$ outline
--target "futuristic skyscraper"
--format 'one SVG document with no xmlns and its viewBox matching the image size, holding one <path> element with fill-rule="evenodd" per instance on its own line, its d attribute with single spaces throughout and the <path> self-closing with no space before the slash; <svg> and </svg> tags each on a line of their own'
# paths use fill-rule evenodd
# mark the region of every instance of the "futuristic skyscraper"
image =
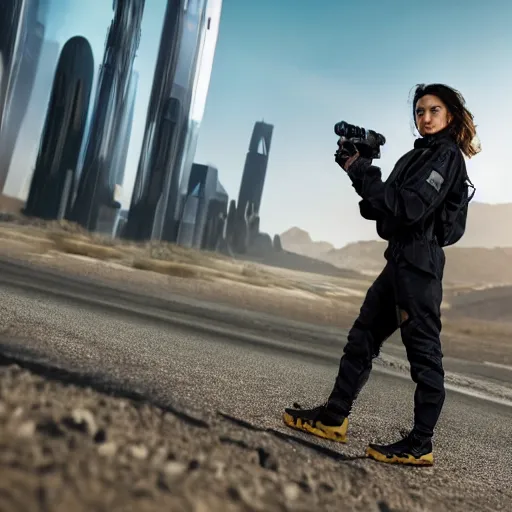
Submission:
<svg viewBox="0 0 512 512">
<path fill-rule="evenodd" d="M 113 168 L 113 161 L 123 144 L 126 131 L 126 114 L 131 110 L 130 99 L 133 103 L 134 92 L 130 95 L 130 84 L 133 74 L 133 65 L 141 34 L 141 25 L 145 0 L 114 0 L 114 18 L 109 28 L 103 62 L 101 68 L 92 121 L 86 148 L 84 163 L 76 196 L 71 214 L 71 218 L 91 230 L 96 230 L 98 218 L 102 210 L 116 208 L 114 204 L 115 177 L 119 174 L 119 169 Z"/>
<path fill-rule="evenodd" d="M 44 45 L 44 41 L 46 28 L 44 22 L 44 2 L 40 7 L 39 0 L 28 2 L 21 0 L 3 0 L 0 4 L 0 193 L 4 188 L 15 151 L 16 140 L 29 106 L 29 100 L 32 94 L 37 67 L 39 63 Z"/>
<path fill-rule="evenodd" d="M 260 219 L 259 215 L 268 162 L 271 142 L 274 125 L 262 122 L 256 122 L 252 134 L 246 159 L 239 191 L 238 203 L 232 199 L 229 203 L 229 208 L 223 206 L 223 209 L 219 209 L 212 203 L 212 211 L 208 218 L 214 220 L 225 216 L 225 221 L 222 232 L 215 227 L 212 234 L 210 227 L 208 237 L 217 240 L 217 247 L 220 241 L 223 248 L 219 249 L 230 254 L 244 254 L 254 249 L 255 243 L 269 237 L 259 232 Z M 206 246 L 211 247 L 211 243 L 207 242 Z M 267 247 L 272 248 L 271 241 Z"/>
<path fill-rule="evenodd" d="M 68 196 L 76 176 L 72 170 L 76 169 L 79 154 L 85 130 L 85 125 L 91 92 L 94 69 L 93 57 L 90 47 L 82 37 L 77 36 L 70 39 L 62 49 L 56 71 L 41 142 L 35 166 L 28 198 L 25 207 L 25 212 L 32 216 L 55 219 L 66 210 Z"/>
<path fill-rule="evenodd" d="M 194 125 L 198 125 L 203 112 L 195 116 L 196 105 L 206 97 L 216 43 L 221 6 L 221 0 L 189 0 L 184 5 L 177 0 L 168 4 L 160 47 L 145 136 L 129 215 L 124 234 L 128 238 L 143 240 L 151 238 L 175 241 L 177 234 L 177 223 L 175 217 L 177 208 L 179 182 L 185 166 L 191 166 L 195 149 L 194 141 L 197 135 Z M 177 16 L 177 12 L 184 12 L 183 16 Z"/>
<path fill-rule="evenodd" d="M 187 189 L 183 198 L 183 212 L 181 216 L 177 237 L 177 243 L 184 246 L 198 248 L 215 249 L 215 245 L 220 233 L 219 229 L 223 227 L 223 218 L 227 213 L 228 197 L 218 178 L 218 171 L 215 167 L 199 164 L 193 164 L 188 181 Z"/>
<path fill-rule="evenodd" d="M 246 157 L 238 198 L 237 209 L 240 213 L 244 213 L 250 208 L 255 214 L 259 215 L 262 195 L 265 181 L 273 130 L 273 125 L 262 122 L 255 123 L 249 146 L 249 150 Z"/>
<path fill-rule="evenodd" d="M 44 203 L 56 214 L 60 200 L 56 198 L 54 187 L 62 187 L 69 170 L 75 175 L 77 170 L 74 164 L 81 149 L 81 143 L 90 110 L 89 99 L 97 79 L 93 63 L 100 61 L 104 51 L 104 35 L 112 16 L 111 4 L 107 9 L 101 0 L 91 0 L 90 8 L 97 10 L 96 25 L 84 27 L 80 16 L 72 17 L 77 3 L 67 0 L 34 0 L 26 1 L 4 0 L 1 7 L 11 13 L 10 19 L 0 15 L 0 24 L 9 24 L 11 45 L 2 37 L 0 52 L 2 56 L 2 82 L 6 83 L 2 112 L 0 135 L 0 192 L 24 200 L 30 197 L 27 207 L 36 215 L 48 215 L 40 204 Z M 31 180 L 39 190 L 28 193 Z M 4 26 L 0 30 L 4 36 Z"/>
<path fill-rule="evenodd" d="M 170 217 L 169 238 L 175 235 L 175 215 L 180 175 L 187 162 L 192 162 L 195 149 L 194 110 L 198 97 L 206 98 L 221 10 L 221 0 L 169 0 L 159 7 L 153 0 L 90 0 L 84 3 L 73 0 L 1 0 L 0 5 L 0 193 L 26 202 L 25 213 L 46 218 L 64 217 L 78 222 L 89 229 L 111 232 L 121 205 L 118 192 L 123 184 L 128 153 L 142 147 L 127 230 L 128 235 L 135 238 L 162 238 L 166 228 L 166 218 Z M 151 97 L 141 97 L 140 82 L 149 76 L 138 73 L 136 56 L 140 41 L 144 39 L 143 25 L 147 10 L 166 8 L 159 47 L 153 47 L 156 66 L 152 82 Z M 135 105 L 138 101 L 147 106 L 145 132 L 131 131 L 135 116 L 142 115 Z"/>
<path fill-rule="evenodd" d="M 222 4 L 222 0 L 209 0 L 206 9 L 207 26 L 197 66 L 190 109 L 190 114 L 186 131 L 183 154 L 178 171 L 180 178 L 179 192 L 176 205 L 172 201 L 168 201 L 164 216 L 164 224 L 163 239 L 172 241 L 172 233 L 177 231 L 183 206 L 182 199 L 186 197 L 188 184 L 197 145 L 200 126 L 204 113 L 214 58 L 219 29 L 219 24 Z"/>
</svg>

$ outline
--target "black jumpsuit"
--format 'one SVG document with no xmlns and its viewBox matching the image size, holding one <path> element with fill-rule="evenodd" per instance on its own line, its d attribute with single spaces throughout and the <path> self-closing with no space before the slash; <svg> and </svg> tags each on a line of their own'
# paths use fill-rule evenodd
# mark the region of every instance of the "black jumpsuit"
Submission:
<svg viewBox="0 0 512 512">
<path fill-rule="evenodd" d="M 353 402 L 368 379 L 372 366 L 372 359 L 378 355 L 384 341 L 399 328 L 410 364 L 412 379 L 416 384 L 413 433 L 425 438 L 432 436 L 445 399 L 443 357 L 440 341 L 441 323 L 442 280 L 446 256 L 436 237 L 436 213 L 443 204 L 451 187 L 467 175 L 462 153 L 448 132 L 444 130 L 432 136 L 427 136 L 415 141 L 414 148 L 400 159 L 384 184 L 381 178 L 381 172 L 369 159 L 358 158 L 347 172 L 357 193 L 361 196 L 360 211 L 363 217 L 376 221 L 378 234 L 389 243 L 385 252 L 386 266 L 369 289 L 358 316 L 349 333 L 333 391 L 327 403 L 343 415 L 349 415 Z"/>
</svg>

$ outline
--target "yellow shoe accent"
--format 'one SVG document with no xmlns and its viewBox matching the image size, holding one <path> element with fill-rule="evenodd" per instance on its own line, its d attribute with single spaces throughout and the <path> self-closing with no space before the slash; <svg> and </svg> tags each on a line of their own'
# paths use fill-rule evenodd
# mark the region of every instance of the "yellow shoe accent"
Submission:
<svg viewBox="0 0 512 512">
<path fill-rule="evenodd" d="M 405 457 L 401 457 L 394 455 L 389 457 L 382 453 L 370 447 L 366 448 L 366 456 L 380 462 L 393 464 L 416 465 L 431 466 L 434 464 L 434 460 L 433 453 L 430 453 L 417 458 L 412 455 L 409 455 Z"/>
<path fill-rule="evenodd" d="M 340 426 L 332 427 L 334 426 L 327 426 L 318 421 L 315 422 L 311 421 L 304 421 L 300 418 L 295 418 L 291 415 L 287 413 L 284 413 L 283 418 L 285 424 L 291 428 L 309 433 L 325 439 L 345 443 L 347 439 L 346 438 L 348 427 L 348 418 L 345 418 L 343 422 Z"/>
</svg>

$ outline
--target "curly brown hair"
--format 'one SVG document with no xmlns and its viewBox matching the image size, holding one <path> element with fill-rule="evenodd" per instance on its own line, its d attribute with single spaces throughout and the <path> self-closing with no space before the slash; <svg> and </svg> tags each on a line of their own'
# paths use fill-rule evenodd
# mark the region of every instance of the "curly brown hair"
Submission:
<svg viewBox="0 0 512 512">
<path fill-rule="evenodd" d="M 450 124 L 450 130 L 458 145 L 464 154 L 469 158 L 475 156 L 480 150 L 478 139 L 476 135 L 476 126 L 473 120 L 474 118 L 471 112 L 465 107 L 465 100 L 461 93 L 455 89 L 443 84 L 435 83 L 433 84 L 418 84 L 415 88 L 414 92 L 413 107 L 413 117 L 416 128 L 415 113 L 416 104 L 420 98 L 426 95 L 433 95 L 441 99 L 446 106 L 452 117 Z"/>
</svg>

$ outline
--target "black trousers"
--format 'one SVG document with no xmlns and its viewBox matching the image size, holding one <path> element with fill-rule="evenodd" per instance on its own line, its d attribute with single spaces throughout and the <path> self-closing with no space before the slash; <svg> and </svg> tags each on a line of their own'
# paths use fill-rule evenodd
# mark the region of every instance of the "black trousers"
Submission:
<svg viewBox="0 0 512 512">
<path fill-rule="evenodd" d="M 443 357 L 440 343 L 442 287 L 442 270 L 436 275 L 420 270 L 403 260 L 387 262 L 386 266 L 369 289 L 357 318 L 349 332 L 333 390 L 329 398 L 329 403 L 345 415 L 349 414 L 354 401 L 369 378 L 373 358 L 377 357 L 384 341 L 400 327 L 402 340 L 405 346 L 411 370 L 411 376 L 416 385 L 414 400 L 414 432 L 424 437 L 432 437 L 445 399 Z"/>
</svg>

